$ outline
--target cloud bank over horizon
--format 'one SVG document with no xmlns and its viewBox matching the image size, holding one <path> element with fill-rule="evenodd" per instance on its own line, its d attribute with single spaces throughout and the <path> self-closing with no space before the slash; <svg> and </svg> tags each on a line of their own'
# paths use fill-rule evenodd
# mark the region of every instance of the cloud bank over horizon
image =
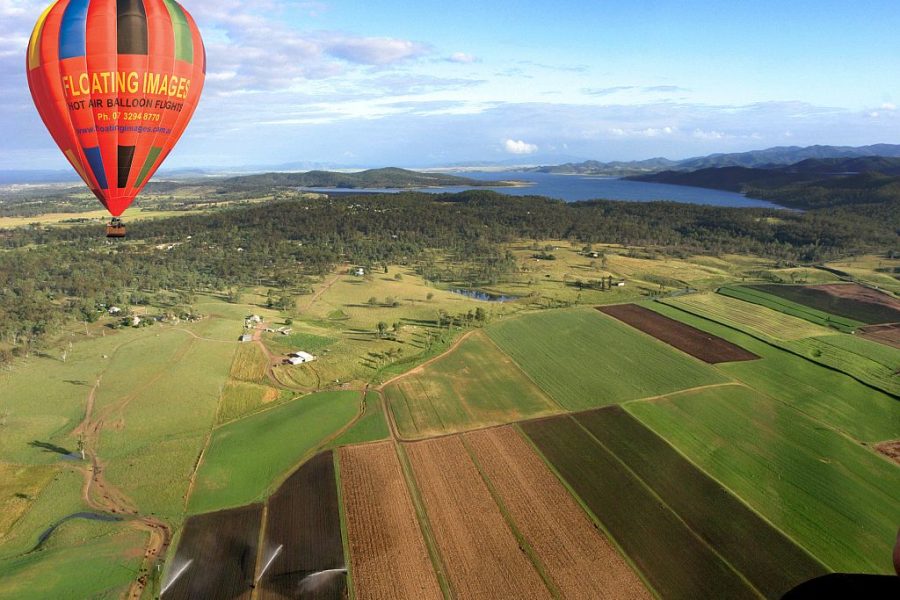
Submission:
<svg viewBox="0 0 900 600">
<path fill-rule="evenodd" d="M 900 26 L 900 11 L 893 4 L 876 0 L 855 12 L 832 0 L 818 3 L 817 17 L 803 12 L 814 4 L 803 0 L 790 7 L 763 0 L 767 7 L 722 9 L 718 16 L 696 6 L 679 11 L 681 3 L 661 1 L 651 13 L 627 7 L 591 7 L 563 0 L 552 17 L 544 4 L 532 3 L 512 11 L 477 4 L 450 13 L 436 2 L 423 0 L 414 7 L 392 0 L 366 7 L 346 2 L 183 0 L 203 31 L 210 66 L 204 96 L 193 122 L 164 167 L 271 165 L 295 162 L 356 166 L 425 166 L 477 161 L 551 162 L 556 157 L 607 160 L 664 157 L 677 158 L 782 145 L 900 143 L 900 38 L 890 33 Z M 33 23 L 47 2 L 31 0 L 0 0 L 0 130 L 0 169 L 67 168 L 34 110 L 25 80 L 24 53 Z M 806 19 L 803 31 L 765 29 L 762 14 L 786 23 Z M 742 33 L 724 27 L 736 18 L 745 18 Z M 809 45 L 810 39 L 829 39 L 829 47 Z M 878 20 L 861 20 L 859 11 L 880 15 Z"/>
</svg>

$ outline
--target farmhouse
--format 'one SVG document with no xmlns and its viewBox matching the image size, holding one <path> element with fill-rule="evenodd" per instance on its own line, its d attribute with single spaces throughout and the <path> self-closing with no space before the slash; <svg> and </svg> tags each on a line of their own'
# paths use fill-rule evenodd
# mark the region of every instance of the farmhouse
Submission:
<svg viewBox="0 0 900 600">
<path fill-rule="evenodd" d="M 120 308 L 115 306 L 113 306 L 108 309 L 108 313 L 111 315 L 116 315 L 122 312 Z"/>
<path fill-rule="evenodd" d="M 365 269 L 362 267 L 356 267 L 354 271 L 354 275 L 359 276 L 364 276 L 365 274 Z"/>
</svg>

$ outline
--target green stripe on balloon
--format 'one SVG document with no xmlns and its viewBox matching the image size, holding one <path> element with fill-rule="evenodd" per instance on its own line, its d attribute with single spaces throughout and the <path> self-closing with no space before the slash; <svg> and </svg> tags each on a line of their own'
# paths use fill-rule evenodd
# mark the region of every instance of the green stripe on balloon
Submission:
<svg viewBox="0 0 900 600">
<path fill-rule="evenodd" d="M 170 15 L 175 38 L 176 54 L 176 59 L 192 63 L 194 59 L 194 53 L 192 33 L 186 16 L 181 6 L 173 0 L 163 0 Z"/>
<path fill-rule="evenodd" d="M 152 147 L 143 165 L 134 186 L 137 187 L 141 186 L 158 158 L 162 150 L 162 147 Z"/>
</svg>

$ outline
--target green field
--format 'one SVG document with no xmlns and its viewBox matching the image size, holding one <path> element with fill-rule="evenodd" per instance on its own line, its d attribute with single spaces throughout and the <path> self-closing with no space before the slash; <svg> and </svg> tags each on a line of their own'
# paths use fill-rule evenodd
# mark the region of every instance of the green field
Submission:
<svg viewBox="0 0 900 600">
<path fill-rule="evenodd" d="M 849 333 L 865 325 L 862 322 L 832 314 L 768 293 L 756 288 L 739 286 L 726 286 L 719 289 L 718 293 L 723 295 L 759 305 L 823 326 L 830 327 Z"/>
<path fill-rule="evenodd" d="M 635 399 L 660 395 L 699 386 L 721 383 L 729 381 L 715 369 L 592 309 L 580 309 L 537 313 L 498 322 L 487 329 L 489 335 L 530 377 L 558 402 L 569 410 L 581 410 Z"/>
<path fill-rule="evenodd" d="M 459 344 L 452 352 L 421 368 L 413 371 L 385 388 L 384 393 L 401 435 L 406 438 L 419 438 L 437 434 L 462 431 L 478 427 L 499 424 L 559 412 L 558 407 L 505 355 L 482 332 L 476 332 Z"/>
<path fill-rule="evenodd" d="M 620 407 L 613 406 L 579 414 L 576 419 L 586 429 L 607 449 L 614 454 L 687 524 L 690 529 L 714 548 L 718 554 L 740 573 L 765 597 L 778 598 L 798 584 L 828 572 L 823 565 L 744 504 Z"/>
<path fill-rule="evenodd" d="M 679 517 L 664 504 L 616 457 L 593 438 L 570 417 L 563 416 L 524 423 L 520 426 L 552 467 L 578 496 L 662 598 L 759 598 L 754 591 L 712 548 L 697 537 Z"/>
<path fill-rule="evenodd" d="M 627 410 L 672 444 L 687 457 L 743 499 L 758 512 L 804 547 L 832 570 L 843 572 L 892 573 L 891 553 L 900 519 L 900 470 L 891 462 L 791 408 L 748 389 L 721 388 L 679 395 L 670 398 L 627 404 Z M 895 420 L 895 435 L 900 433 Z"/>
<path fill-rule="evenodd" d="M 380 395 L 376 392 L 369 392 L 364 396 L 365 410 L 363 415 L 356 423 L 333 442 L 334 446 L 354 444 L 387 439 L 390 434 L 383 409 Z"/>
<path fill-rule="evenodd" d="M 894 398 L 864 385 L 850 377 L 822 366 L 723 325 L 658 302 L 650 302 L 646 307 L 734 343 L 760 356 L 761 360 L 718 365 L 721 371 L 772 397 L 794 406 L 798 410 L 831 426 L 862 442 L 877 442 L 900 437 L 900 407 Z"/>
<path fill-rule="evenodd" d="M 897 375 L 900 364 L 900 349 L 848 334 L 838 334 L 792 341 L 785 344 L 789 349 L 810 359 L 846 373 L 872 386 L 894 395 L 900 397 L 900 379 Z"/>
<path fill-rule="evenodd" d="M 664 302 L 763 338 L 777 340 L 789 340 L 828 335 L 833 331 L 805 320 L 762 306 L 719 294 L 705 293 L 688 295 L 666 300 Z"/>
<path fill-rule="evenodd" d="M 325 392 L 312 394 L 223 426 L 215 430 L 197 474 L 194 488 L 189 503 L 189 513 L 194 514 L 243 505 L 262 499 L 270 491 L 271 486 L 328 438 L 350 422 L 359 413 L 360 393 L 353 391 L 341 392 Z"/>
<path fill-rule="evenodd" d="M 63 547 L 55 547 L 0 562 L 0 597 L 25 599 L 32 598 L 121 598 L 139 570 L 141 556 L 133 551 L 144 545 L 146 535 L 135 530 L 122 528 L 118 533 L 95 536 L 80 544 Z M 85 527 L 104 531 L 108 529 L 105 524 L 90 524 Z"/>
</svg>

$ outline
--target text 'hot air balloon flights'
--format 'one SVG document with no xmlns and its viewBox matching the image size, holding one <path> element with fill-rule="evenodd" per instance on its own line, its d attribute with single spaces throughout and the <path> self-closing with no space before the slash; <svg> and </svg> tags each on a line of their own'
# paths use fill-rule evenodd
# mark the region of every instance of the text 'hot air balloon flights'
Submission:
<svg viewBox="0 0 900 600">
<path fill-rule="evenodd" d="M 107 232 L 112 236 L 125 235 L 119 219 L 176 144 L 198 104 L 205 77 L 206 59 L 202 38 L 191 15 L 175 0 L 57 0 L 41 14 L 33 31 L 27 51 L 28 82 L 36 106 L 51 135 L 70 163 L 115 219 Z"/>
</svg>

